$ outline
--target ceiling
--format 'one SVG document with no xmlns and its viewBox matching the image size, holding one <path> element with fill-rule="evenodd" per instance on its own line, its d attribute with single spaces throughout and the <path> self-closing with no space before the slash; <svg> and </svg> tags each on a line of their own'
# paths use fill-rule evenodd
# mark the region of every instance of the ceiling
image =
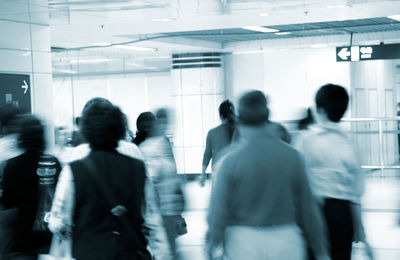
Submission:
<svg viewBox="0 0 400 260">
<path fill-rule="evenodd" d="M 229 43 L 263 40 L 271 41 L 284 39 L 305 38 L 333 35 L 356 35 L 380 32 L 400 31 L 400 22 L 387 17 L 400 14 L 400 0 L 266 0 L 262 1 L 252 0 L 49 0 L 46 4 L 49 8 L 53 56 L 53 66 L 56 74 L 60 75 L 78 72 L 84 74 L 131 72 L 151 72 L 168 70 L 170 66 L 170 56 L 173 53 L 215 51 L 230 52 L 226 47 Z M 291 34 L 280 35 L 250 31 L 241 28 L 241 26 L 256 25 L 277 30 Z M 120 45 L 153 48 L 146 51 L 115 48 L 115 45 Z M 0 0 L 9 3 L 27 2 L 27 0 Z M 36 9 L 43 11 L 44 6 L 37 5 Z M 15 15 L 11 7 L 8 15 Z M 94 46 L 98 44 L 107 44 L 107 46 Z"/>
</svg>

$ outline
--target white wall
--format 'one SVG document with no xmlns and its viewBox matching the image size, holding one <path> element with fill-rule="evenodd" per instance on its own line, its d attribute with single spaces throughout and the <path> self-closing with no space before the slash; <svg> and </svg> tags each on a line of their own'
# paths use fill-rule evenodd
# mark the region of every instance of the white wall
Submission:
<svg viewBox="0 0 400 260">
<path fill-rule="evenodd" d="M 271 51 L 260 51 L 259 53 L 243 54 L 236 54 L 228 55 L 226 59 L 226 82 L 227 94 L 229 98 L 236 100 L 240 94 L 248 90 L 255 89 L 263 91 L 268 95 L 271 112 L 271 119 L 276 120 L 288 120 L 297 119 L 302 116 L 300 113 L 301 109 L 313 105 L 315 93 L 322 84 L 330 83 L 334 83 L 342 85 L 350 90 L 350 67 L 349 63 L 337 63 L 335 56 L 335 48 L 314 48 L 308 49 L 301 48 L 297 49 L 286 49 Z"/>
<path fill-rule="evenodd" d="M 113 103 L 121 108 L 123 112 L 127 115 L 131 131 L 136 131 L 136 119 L 141 112 L 148 111 L 153 111 L 162 107 L 173 107 L 172 98 L 172 93 L 171 78 L 169 73 L 149 73 L 146 74 L 106 75 L 101 77 L 97 76 L 83 77 L 56 77 L 53 79 L 55 110 L 56 117 L 55 126 L 65 126 L 72 129 L 73 118 L 81 115 L 82 110 L 86 102 L 93 97 L 103 97 L 108 99 Z"/>
<path fill-rule="evenodd" d="M 45 121 L 50 147 L 53 143 L 54 137 L 52 124 L 53 118 L 52 83 L 50 43 L 50 30 L 47 0 L 23 0 L 19 1 L 1 1 L 0 6 L 0 35 L 3 35 L 0 39 L 0 73 L 21 74 L 26 74 L 31 76 L 31 100 L 33 113 L 37 115 Z"/>
</svg>

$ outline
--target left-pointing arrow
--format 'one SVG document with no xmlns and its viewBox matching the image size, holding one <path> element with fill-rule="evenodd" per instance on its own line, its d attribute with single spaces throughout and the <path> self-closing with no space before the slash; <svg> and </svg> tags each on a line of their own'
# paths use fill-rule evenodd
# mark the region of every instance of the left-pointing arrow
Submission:
<svg viewBox="0 0 400 260">
<path fill-rule="evenodd" d="M 23 81 L 24 83 L 25 84 L 20 87 L 24 89 L 24 93 L 25 95 L 29 87 L 28 86 L 25 80 Z"/>
</svg>

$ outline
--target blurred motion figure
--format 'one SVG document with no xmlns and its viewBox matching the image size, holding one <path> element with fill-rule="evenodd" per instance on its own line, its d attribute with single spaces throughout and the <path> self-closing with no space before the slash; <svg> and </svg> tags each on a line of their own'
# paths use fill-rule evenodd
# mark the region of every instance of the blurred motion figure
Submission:
<svg viewBox="0 0 400 260">
<path fill-rule="evenodd" d="M 360 199 L 363 192 L 363 180 L 360 165 L 360 161 L 356 151 L 350 139 L 340 128 L 339 123 L 347 108 L 349 101 L 349 97 L 346 91 L 343 87 L 332 84 L 328 84 L 321 87 L 317 93 L 315 99 L 318 123 L 312 127 L 308 132 L 298 138 L 296 146 L 303 154 L 305 159 L 308 175 L 310 180 L 313 193 L 321 208 L 327 224 L 330 244 L 330 253 L 333 260 L 351 260 L 352 241 L 365 241 L 365 236 L 361 220 L 361 212 Z"/>
<path fill-rule="evenodd" d="M 245 259 L 288 260 L 305 259 L 303 236 L 319 259 L 329 259 L 327 255 L 326 240 L 321 217 L 311 193 L 303 162 L 299 153 L 288 145 L 271 135 L 266 134 L 265 127 L 268 121 L 269 112 L 265 95 L 259 91 L 250 91 L 241 97 L 239 103 L 239 132 L 244 141 L 237 144 L 222 161 L 217 173 L 216 182 L 211 197 L 208 220 L 209 226 L 207 238 L 207 246 L 210 256 L 221 243 L 224 247 L 224 259 L 239 260 Z"/>
<path fill-rule="evenodd" d="M 238 137 L 237 133 L 235 133 L 235 113 L 233 104 L 229 100 L 225 100 L 220 104 L 219 109 L 219 113 L 221 124 L 218 126 L 210 130 L 209 131 L 206 138 L 206 146 L 203 157 L 202 167 L 202 171 L 200 181 L 201 186 L 205 186 L 204 185 L 206 178 L 206 170 L 211 159 L 212 161 L 212 170 L 216 170 L 214 168 L 216 163 L 223 154 L 227 151 L 225 148 L 229 146 L 232 142 L 232 140 L 236 140 Z"/>
</svg>

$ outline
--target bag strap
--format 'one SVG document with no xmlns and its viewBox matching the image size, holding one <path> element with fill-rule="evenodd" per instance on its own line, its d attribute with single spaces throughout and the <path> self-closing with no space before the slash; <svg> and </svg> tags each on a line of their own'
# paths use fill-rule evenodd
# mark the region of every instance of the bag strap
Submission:
<svg viewBox="0 0 400 260">
<path fill-rule="evenodd" d="M 128 219 L 126 214 L 127 210 L 123 205 L 118 205 L 118 201 L 114 195 L 102 179 L 95 175 L 95 172 L 97 172 L 98 168 L 89 156 L 86 159 L 82 161 L 87 171 L 95 182 L 106 200 L 110 209 L 111 213 L 119 219 L 124 229 L 129 233 L 131 233 L 135 243 L 140 247 L 141 244 L 136 236 L 135 237 L 136 232 L 132 225 Z"/>
</svg>

